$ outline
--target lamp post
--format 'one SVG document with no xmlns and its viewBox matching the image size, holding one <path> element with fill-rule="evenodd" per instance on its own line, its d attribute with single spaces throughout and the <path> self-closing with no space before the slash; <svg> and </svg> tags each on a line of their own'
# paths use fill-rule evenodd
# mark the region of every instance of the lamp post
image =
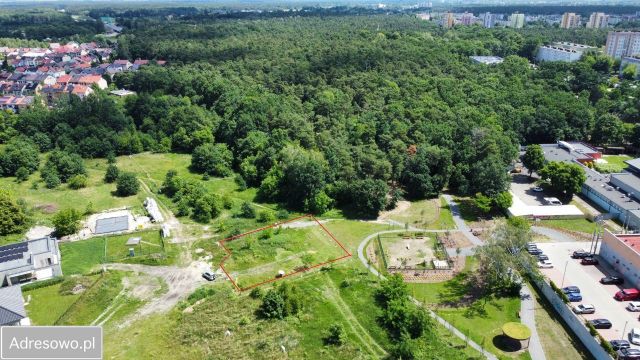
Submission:
<svg viewBox="0 0 640 360">
<path fill-rule="evenodd" d="M 565 264 L 564 271 L 563 270 L 563 275 L 561 284 L 561 288 L 564 287 L 564 282 L 567 268 L 569 261 L 567 260 Z"/>
</svg>

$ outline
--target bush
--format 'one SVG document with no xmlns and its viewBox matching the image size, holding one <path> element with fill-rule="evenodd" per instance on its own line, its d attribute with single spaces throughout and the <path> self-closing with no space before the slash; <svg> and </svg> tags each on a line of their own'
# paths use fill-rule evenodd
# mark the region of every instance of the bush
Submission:
<svg viewBox="0 0 640 360">
<path fill-rule="evenodd" d="M 302 297 L 297 288 L 296 287 L 285 282 L 278 287 L 269 290 L 264 296 L 262 300 L 262 303 L 258 309 L 258 315 L 267 319 L 282 319 L 288 316 L 296 315 L 302 308 Z"/>
<path fill-rule="evenodd" d="M 345 333 L 343 328 L 340 324 L 334 323 L 327 330 L 323 340 L 326 345 L 333 345 L 338 346 L 342 345 L 345 341 Z"/>
<path fill-rule="evenodd" d="M 605 339 L 600 335 L 598 333 L 598 338 L 600 342 L 601 347 L 609 354 L 613 357 L 614 357 L 618 354 L 616 352 L 611 345 L 610 342 Z"/>
<path fill-rule="evenodd" d="M 117 195 L 125 197 L 137 194 L 139 190 L 139 184 L 135 174 L 126 172 L 120 174 L 117 179 L 116 187 L 116 191 Z"/>
<path fill-rule="evenodd" d="M 116 165 L 114 164 L 110 164 L 107 168 L 105 173 L 104 182 L 107 183 L 112 183 L 116 181 L 117 181 L 120 172 Z"/>
<path fill-rule="evenodd" d="M 46 287 L 61 283 L 65 280 L 65 276 L 60 276 L 56 277 L 45 280 L 29 283 L 21 286 L 21 290 L 24 292 L 37 289 Z"/>
<path fill-rule="evenodd" d="M 21 167 L 17 169 L 15 175 L 17 183 L 18 182 L 23 182 L 27 180 L 30 174 L 28 169 L 24 167 Z"/>
<path fill-rule="evenodd" d="M 239 215 L 244 218 L 255 218 L 256 214 L 255 210 L 252 205 L 248 202 L 244 202 L 241 206 L 240 213 Z"/>
<path fill-rule="evenodd" d="M 274 221 L 275 221 L 275 216 L 272 211 L 267 210 L 263 210 L 258 213 L 258 217 L 257 220 L 262 223 L 270 223 Z"/>
<path fill-rule="evenodd" d="M 249 294 L 250 297 L 254 299 L 261 299 L 264 295 L 264 293 L 262 289 L 258 287 L 254 288 L 253 288 Z"/>
<path fill-rule="evenodd" d="M 77 210 L 70 208 L 64 209 L 55 214 L 52 220 L 55 230 L 56 236 L 64 236 L 76 233 L 79 229 L 80 225 L 81 214 Z"/>
<path fill-rule="evenodd" d="M 289 212 L 285 209 L 281 209 L 276 213 L 276 217 L 279 219 L 284 220 L 289 218 Z"/>
<path fill-rule="evenodd" d="M 69 188 L 76 190 L 79 189 L 84 188 L 87 186 L 88 180 L 86 175 L 75 175 L 68 180 L 68 184 Z"/>
<path fill-rule="evenodd" d="M 599 334 L 598 333 L 596 329 L 589 321 L 585 321 L 585 325 L 588 329 L 590 333 L 591 336 L 595 336 Z"/>
<path fill-rule="evenodd" d="M 0 235 L 5 235 L 22 231 L 28 220 L 28 217 L 19 202 L 14 200 L 8 191 L 4 190 L 0 190 Z"/>
<path fill-rule="evenodd" d="M 194 304 L 196 302 L 200 300 L 211 296 L 215 294 L 216 292 L 215 288 L 211 287 L 200 287 L 194 292 L 188 296 L 187 300 L 190 304 Z"/>
</svg>

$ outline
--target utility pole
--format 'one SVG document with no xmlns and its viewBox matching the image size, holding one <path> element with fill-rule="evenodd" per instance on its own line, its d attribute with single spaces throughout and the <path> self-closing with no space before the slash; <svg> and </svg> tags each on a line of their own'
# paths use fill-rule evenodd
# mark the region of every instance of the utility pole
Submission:
<svg viewBox="0 0 640 360">
<path fill-rule="evenodd" d="M 564 286 L 564 282 L 567 268 L 569 261 L 567 260 L 565 264 L 563 275 L 562 279 L 561 288 Z"/>
</svg>

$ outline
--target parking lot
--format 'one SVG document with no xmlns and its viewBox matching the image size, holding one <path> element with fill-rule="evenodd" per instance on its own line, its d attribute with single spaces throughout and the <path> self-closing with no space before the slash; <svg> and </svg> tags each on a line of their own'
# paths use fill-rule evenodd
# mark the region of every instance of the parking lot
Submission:
<svg viewBox="0 0 640 360">
<path fill-rule="evenodd" d="M 603 285 L 598 282 L 603 277 L 609 275 L 617 275 L 609 266 L 602 261 L 596 266 L 589 266 L 581 265 L 579 259 L 572 259 L 570 255 L 575 251 L 584 247 L 588 250 L 589 243 L 538 243 L 538 247 L 548 256 L 550 261 L 554 264 L 554 268 L 548 269 L 541 269 L 542 273 L 555 283 L 559 287 L 574 285 L 579 287 L 583 298 L 582 302 L 571 303 L 571 307 L 581 303 L 594 305 L 596 310 L 594 314 L 578 315 L 586 320 L 601 318 L 608 319 L 613 325 L 611 329 L 598 329 L 599 333 L 607 340 L 620 339 L 629 340 L 627 335 L 632 328 L 640 326 L 638 319 L 640 312 L 630 312 L 625 309 L 628 303 L 616 301 L 612 296 L 624 286 L 608 285 Z M 566 265 L 566 270 L 563 283 L 563 275 Z M 624 334 L 625 323 L 627 324 Z"/>
<path fill-rule="evenodd" d="M 511 190 L 519 199 L 527 205 L 534 206 L 547 205 L 544 201 L 545 196 L 543 192 L 536 192 L 531 189 L 537 186 L 534 181 L 539 180 L 535 177 L 529 178 L 527 174 L 529 170 L 523 169 L 523 173 L 519 174 L 512 174 Z"/>
</svg>

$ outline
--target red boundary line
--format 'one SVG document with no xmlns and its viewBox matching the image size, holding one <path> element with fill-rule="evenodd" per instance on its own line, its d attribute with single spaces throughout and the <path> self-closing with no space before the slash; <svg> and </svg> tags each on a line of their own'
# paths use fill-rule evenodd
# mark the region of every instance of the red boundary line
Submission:
<svg viewBox="0 0 640 360">
<path fill-rule="evenodd" d="M 227 254 L 222 259 L 219 265 L 225 274 L 237 290 L 242 292 L 262 285 L 280 280 L 290 276 L 329 264 L 352 256 L 352 254 L 345 248 L 341 242 L 337 240 L 333 234 L 313 216 L 309 214 L 307 214 L 285 221 L 256 229 L 237 235 L 220 240 L 219 243 Z M 298 220 L 303 218 L 310 218 L 318 224 L 322 228 L 324 232 L 328 234 L 334 242 L 336 242 L 346 255 L 317 264 L 289 273 L 283 275 L 283 276 L 270 279 L 242 288 L 237 284 L 224 267 L 224 263 L 232 254 L 231 250 L 224 245 L 225 242 L 232 241 L 245 236 L 279 226 Z"/>
</svg>

